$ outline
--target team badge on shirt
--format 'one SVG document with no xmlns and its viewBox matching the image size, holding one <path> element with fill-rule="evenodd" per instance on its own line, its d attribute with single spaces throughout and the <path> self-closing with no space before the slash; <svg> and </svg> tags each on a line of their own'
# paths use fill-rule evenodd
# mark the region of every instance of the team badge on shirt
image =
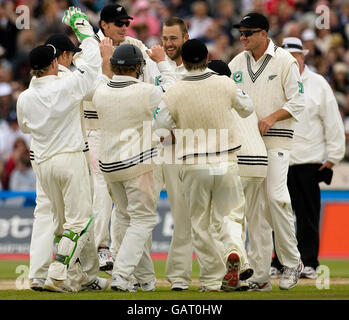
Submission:
<svg viewBox="0 0 349 320">
<path fill-rule="evenodd" d="M 304 87 L 302 82 L 297 81 L 299 88 L 299 93 L 304 93 Z"/>
<path fill-rule="evenodd" d="M 157 108 L 156 109 L 153 115 L 153 119 L 157 119 L 156 118 L 160 109 L 159 107 Z"/>
<path fill-rule="evenodd" d="M 233 74 L 233 79 L 235 83 L 241 83 L 242 81 L 242 72 L 240 71 Z"/>
</svg>

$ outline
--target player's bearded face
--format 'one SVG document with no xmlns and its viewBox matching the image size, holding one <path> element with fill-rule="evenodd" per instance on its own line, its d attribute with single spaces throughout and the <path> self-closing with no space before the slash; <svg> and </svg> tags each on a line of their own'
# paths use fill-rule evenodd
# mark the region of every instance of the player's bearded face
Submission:
<svg viewBox="0 0 349 320">
<path fill-rule="evenodd" d="M 167 26 L 163 26 L 162 41 L 165 52 L 170 59 L 175 60 L 181 55 L 181 50 L 182 46 L 185 41 L 184 37 L 178 25 L 177 25 L 169 27 Z"/>
<path fill-rule="evenodd" d="M 165 46 L 164 48 L 167 55 L 171 60 L 175 60 L 176 59 L 181 55 L 181 51 L 182 45 L 180 47 L 170 46 Z"/>
</svg>

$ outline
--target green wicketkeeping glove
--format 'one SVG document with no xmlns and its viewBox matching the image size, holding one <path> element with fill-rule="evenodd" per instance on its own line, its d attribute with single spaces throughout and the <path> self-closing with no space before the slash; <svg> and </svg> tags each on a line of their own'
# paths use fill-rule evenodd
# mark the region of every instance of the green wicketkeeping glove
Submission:
<svg viewBox="0 0 349 320">
<path fill-rule="evenodd" d="M 87 16 L 83 13 L 82 13 L 80 8 L 73 7 L 69 7 L 69 9 L 65 11 L 64 18 L 63 16 L 62 22 L 67 25 L 71 26 L 78 39 L 80 42 L 84 39 L 88 37 L 91 37 L 95 35 L 92 27 L 88 21 L 88 20 Z"/>
</svg>

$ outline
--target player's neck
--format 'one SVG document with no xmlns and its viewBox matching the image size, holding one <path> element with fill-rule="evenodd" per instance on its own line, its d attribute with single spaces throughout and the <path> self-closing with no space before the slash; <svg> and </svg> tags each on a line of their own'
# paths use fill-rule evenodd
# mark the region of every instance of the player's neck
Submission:
<svg viewBox="0 0 349 320">
<path fill-rule="evenodd" d="M 266 38 L 264 42 L 262 42 L 260 46 L 253 50 L 251 50 L 251 52 L 256 62 L 257 61 L 258 61 L 260 57 L 262 57 L 267 49 L 268 48 L 269 42 L 270 40 Z"/>
<path fill-rule="evenodd" d="M 177 66 L 179 66 L 183 63 L 182 58 L 180 55 L 178 58 L 173 61 L 175 61 Z"/>
</svg>

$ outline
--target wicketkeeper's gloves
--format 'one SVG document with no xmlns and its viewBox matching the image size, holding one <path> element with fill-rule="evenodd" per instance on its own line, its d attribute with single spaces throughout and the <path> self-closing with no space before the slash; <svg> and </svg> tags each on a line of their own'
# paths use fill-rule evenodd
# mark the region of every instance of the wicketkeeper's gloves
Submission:
<svg viewBox="0 0 349 320">
<path fill-rule="evenodd" d="M 80 8 L 73 7 L 69 7 L 69 9 L 65 11 L 64 18 L 63 16 L 62 22 L 67 25 L 71 27 L 76 35 L 79 41 L 82 42 L 82 40 L 88 37 L 92 37 L 95 35 L 93 29 L 88 20 L 87 16 L 83 13 L 82 13 Z"/>
</svg>

